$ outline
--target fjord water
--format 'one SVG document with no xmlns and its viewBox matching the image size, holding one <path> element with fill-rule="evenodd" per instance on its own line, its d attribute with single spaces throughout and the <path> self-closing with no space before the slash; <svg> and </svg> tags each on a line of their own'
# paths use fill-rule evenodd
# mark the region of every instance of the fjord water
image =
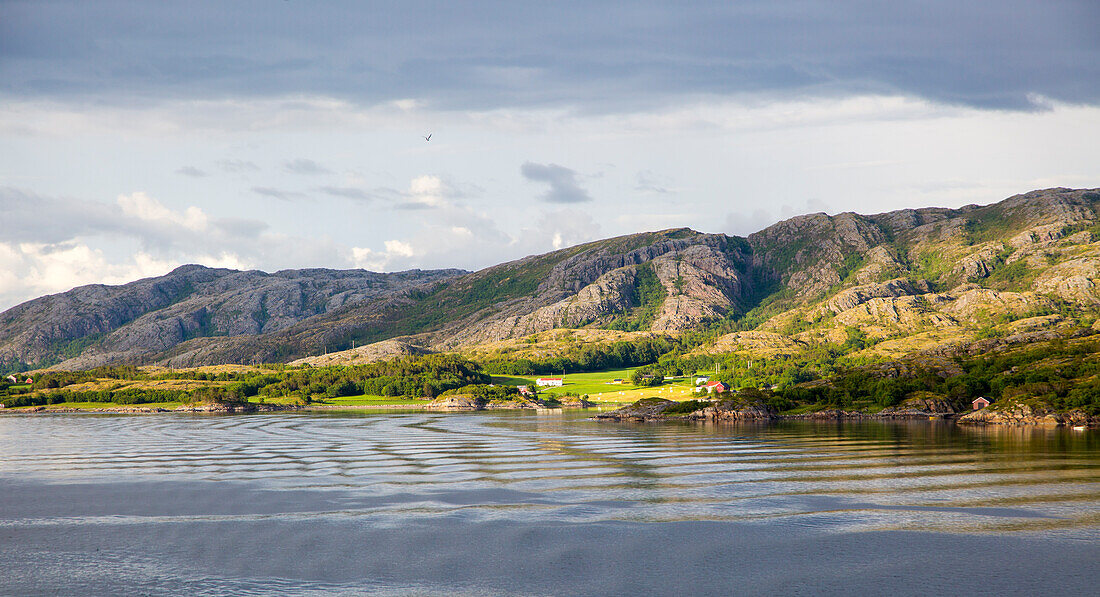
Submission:
<svg viewBox="0 0 1100 597">
<path fill-rule="evenodd" d="M 738 425 L 596 423 L 579 413 L 453 413 L 274 414 L 217 416 L 159 415 L 0 416 L 0 594 L 34 595 L 151 594 L 196 595 L 253 594 L 556 594 L 1093 594 L 1100 576 L 1100 433 L 1068 430 L 960 427 L 937 422 Z"/>
</svg>

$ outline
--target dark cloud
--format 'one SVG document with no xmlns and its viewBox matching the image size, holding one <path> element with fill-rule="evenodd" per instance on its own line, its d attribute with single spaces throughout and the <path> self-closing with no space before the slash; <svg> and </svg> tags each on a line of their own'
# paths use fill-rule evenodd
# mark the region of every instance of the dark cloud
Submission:
<svg viewBox="0 0 1100 597">
<path fill-rule="evenodd" d="M 284 170 L 288 172 L 296 174 L 311 175 L 327 174 L 332 172 L 311 159 L 301 159 L 301 158 L 284 163 Z"/>
<path fill-rule="evenodd" d="M 363 189 L 352 187 L 341 187 L 326 186 L 318 188 L 319 191 L 328 195 L 362 201 L 370 201 L 373 197 L 371 193 Z"/>
<path fill-rule="evenodd" d="M 600 1 L 538 3 L 413 1 L 363 5 L 357 2 L 194 1 L 183 4 L 73 1 L 4 3 L 0 23 L 0 92 L 10 97 L 88 98 L 129 103 L 171 98 L 228 98 L 304 94 L 333 96 L 368 104 L 415 97 L 437 107 L 482 109 L 530 105 L 565 105 L 607 112 L 705 94 L 764 93 L 824 94 L 873 92 L 904 93 L 946 102 L 994 108 L 1035 108 L 1035 94 L 1067 102 L 1100 103 L 1100 3 L 1090 0 L 976 2 L 952 0 L 917 2 L 717 0 L 689 5 Z"/>
<path fill-rule="evenodd" d="M 184 166 L 175 171 L 179 174 L 191 177 L 203 177 L 208 176 L 206 172 L 192 166 Z"/>
<path fill-rule="evenodd" d="M 257 186 L 250 189 L 255 193 L 262 196 L 273 198 L 285 201 L 293 201 L 306 198 L 305 194 L 299 192 L 289 191 L 268 187 L 261 187 Z"/>
<path fill-rule="evenodd" d="M 215 161 L 215 165 L 224 172 L 233 173 L 252 172 L 259 171 L 261 168 L 251 161 L 230 159 Z"/>
<path fill-rule="evenodd" d="M 661 182 L 656 175 L 649 171 L 644 171 L 636 173 L 636 184 L 634 188 L 637 191 L 654 194 L 667 194 L 670 192 L 666 185 Z"/>
<path fill-rule="evenodd" d="M 591 201 L 592 199 L 584 189 L 578 185 L 576 172 L 568 168 L 555 164 L 541 164 L 526 162 L 521 167 L 521 174 L 530 181 L 549 183 L 550 189 L 539 198 L 545 201 L 553 203 L 575 203 Z"/>
</svg>

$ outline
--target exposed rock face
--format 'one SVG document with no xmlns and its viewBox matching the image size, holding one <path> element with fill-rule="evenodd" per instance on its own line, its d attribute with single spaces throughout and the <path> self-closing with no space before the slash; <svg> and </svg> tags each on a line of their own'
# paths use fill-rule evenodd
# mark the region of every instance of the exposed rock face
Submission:
<svg viewBox="0 0 1100 597">
<path fill-rule="evenodd" d="M 1038 292 L 1049 293 L 1081 305 L 1091 307 L 1100 306 L 1100 259 L 1096 256 L 1088 256 L 1074 259 L 1054 265 L 1040 275 L 1035 282 L 1035 288 Z"/>
<path fill-rule="evenodd" d="M 429 351 L 420 346 L 399 340 L 387 340 L 348 350 L 322 355 L 307 357 L 291 361 L 289 365 L 297 365 L 308 364 L 313 366 L 344 365 L 364 364 L 390 360 L 404 356 L 427 354 Z"/>
<path fill-rule="evenodd" d="M 1004 246 L 998 243 L 984 248 L 979 251 L 964 256 L 952 272 L 959 275 L 964 279 L 973 280 L 988 277 L 993 271 L 996 265 L 997 258 L 1004 249 Z"/>
<path fill-rule="evenodd" d="M 753 249 L 755 266 L 773 268 L 786 282 L 786 286 L 799 296 L 814 296 L 841 282 L 841 267 L 848 255 L 854 252 L 865 253 L 887 240 L 884 232 L 868 217 L 846 212 L 835 216 L 820 213 L 797 217 L 776 224 L 762 231 L 749 235 L 748 240 Z"/>
<path fill-rule="evenodd" d="M 874 298 L 886 298 L 925 294 L 933 291 L 926 280 L 913 281 L 907 278 L 897 278 L 881 283 L 856 286 L 842 291 L 826 302 L 823 308 L 836 314 L 852 309 Z"/>
<path fill-rule="evenodd" d="M 804 348 L 805 344 L 787 336 L 771 332 L 755 331 L 744 331 L 724 335 L 716 339 L 714 343 L 709 349 L 717 353 L 724 353 L 748 350 L 754 353 L 773 354 L 792 354 Z"/>
</svg>

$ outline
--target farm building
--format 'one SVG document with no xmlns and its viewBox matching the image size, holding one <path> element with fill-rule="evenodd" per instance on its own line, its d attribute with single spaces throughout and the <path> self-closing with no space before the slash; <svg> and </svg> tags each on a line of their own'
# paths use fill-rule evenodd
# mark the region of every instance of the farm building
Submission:
<svg viewBox="0 0 1100 597">
<path fill-rule="evenodd" d="M 551 387 L 563 387 L 563 378 L 559 377 L 540 378 L 541 377 L 536 379 L 536 385 L 540 386 Z"/>
<path fill-rule="evenodd" d="M 705 391 L 709 394 L 714 393 L 724 393 L 729 391 L 729 386 L 719 381 L 714 381 L 712 382 L 708 382 L 696 389 L 699 391 Z"/>
</svg>

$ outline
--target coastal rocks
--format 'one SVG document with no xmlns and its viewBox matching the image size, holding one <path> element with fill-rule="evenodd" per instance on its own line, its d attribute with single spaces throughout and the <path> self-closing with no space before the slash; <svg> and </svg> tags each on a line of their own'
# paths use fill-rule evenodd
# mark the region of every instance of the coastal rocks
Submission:
<svg viewBox="0 0 1100 597">
<path fill-rule="evenodd" d="M 445 395 L 435 399 L 424 407 L 429 410 L 452 411 L 497 410 L 538 409 L 548 408 L 546 404 L 541 401 L 523 397 L 501 400 L 494 400 L 488 401 L 483 398 L 467 395 L 457 394 L 459 395 Z"/>
<path fill-rule="evenodd" d="M 425 406 L 426 409 L 451 411 L 462 410 L 483 410 L 487 401 L 483 399 L 468 395 L 447 395 L 437 398 Z"/>
<path fill-rule="evenodd" d="M 214 413 L 238 413 L 271 412 L 290 410 L 296 410 L 301 407 L 294 405 L 272 404 L 259 404 L 252 402 L 243 402 L 241 403 L 201 403 L 181 406 L 174 409 L 177 412 Z"/>
<path fill-rule="evenodd" d="M 918 397 L 905 400 L 899 405 L 885 408 L 876 415 L 881 418 L 913 418 L 917 419 L 932 418 L 941 418 L 953 415 L 957 412 L 953 405 L 945 399 L 932 397 Z"/>
<path fill-rule="evenodd" d="M 823 410 L 793 415 L 784 415 L 782 419 L 822 421 L 873 419 L 878 418 L 874 415 L 858 411 L 847 411 L 839 409 L 823 409 Z"/>
<path fill-rule="evenodd" d="M 611 412 L 596 415 L 593 420 L 640 421 L 687 420 L 724 422 L 747 421 L 767 421 L 775 418 L 775 411 L 760 401 L 736 399 L 726 399 L 715 402 L 703 401 L 690 401 L 680 402 L 659 398 L 646 398 Z"/>
<path fill-rule="evenodd" d="M 676 401 L 660 398 L 646 398 L 610 412 L 597 414 L 592 419 L 597 420 L 634 421 L 643 421 L 662 420 L 666 418 L 662 416 L 665 411 L 676 405 Z"/>
<path fill-rule="evenodd" d="M 957 423 L 965 425 L 1002 425 L 1055 427 L 1062 426 L 1084 426 L 1095 427 L 1100 426 L 1100 416 L 1091 416 L 1079 410 L 1063 413 L 1056 412 L 1052 409 L 1041 406 L 1035 406 L 1021 402 L 1014 401 L 1003 404 L 995 404 L 989 407 L 971 412 L 956 419 Z"/>
<path fill-rule="evenodd" d="M 759 401 L 735 399 L 720 400 L 713 406 L 691 414 L 695 418 L 717 421 L 767 421 L 775 418 L 776 414 L 774 409 Z"/>
</svg>

